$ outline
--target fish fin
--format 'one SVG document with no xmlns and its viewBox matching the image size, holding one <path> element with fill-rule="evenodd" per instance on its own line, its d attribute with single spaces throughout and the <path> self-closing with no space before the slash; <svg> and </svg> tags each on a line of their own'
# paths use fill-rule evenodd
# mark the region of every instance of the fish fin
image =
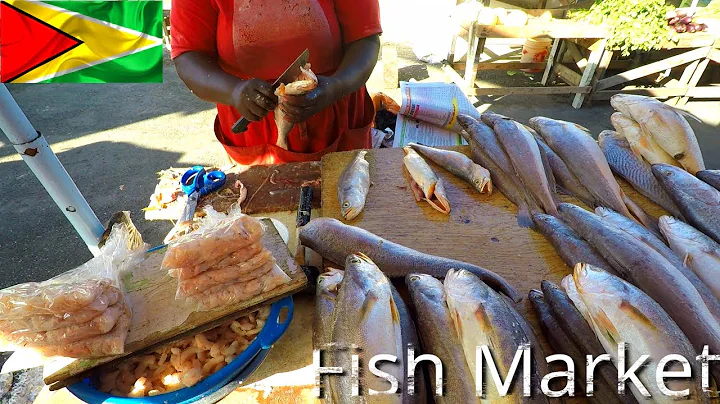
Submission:
<svg viewBox="0 0 720 404">
<path fill-rule="evenodd" d="M 389 302 L 391 311 L 391 315 L 393 323 L 399 325 L 400 323 L 400 316 L 399 311 L 393 297 L 392 298 L 392 294 L 389 299 Z"/>
<path fill-rule="evenodd" d="M 487 330 L 492 328 L 491 322 L 487 316 L 487 314 L 483 309 L 482 305 L 478 305 L 474 313 L 475 319 L 476 319 L 483 330 Z"/>
<path fill-rule="evenodd" d="M 462 340 L 463 336 L 463 332 L 462 323 L 461 323 L 459 314 L 456 310 L 453 317 L 455 317 L 453 323 L 456 327 L 457 334 L 460 340 Z"/>
<path fill-rule="evenodd" d="M 693 257 L 689 254 L 691 253 L 686 253 L 686 254 L 683 260 L 683 266 L 688 267 L 689 267 L 689 263 L 691 262 L 692 258 Z"/>
<path fill-rule="evenodd" d="M 592 314 L 592 318 L 598 326 L 608 337 L 614 344 L 620 341 L 620 336 L 618 331 L 612 322 L 607 315 L 602 309 L 598 309 L 598 311 Z"/>
<path fill-rule="evenodd" d="M 637 143 L 628 141 L 629 146 L 633 154 L 639 159 L 643 159 L 642 152 L 641 154 L 641 150 L 637 145 Z"/>
<path fill-rule="evenodd" d="M 576 123 L 574 123 L 572 124 L 581 130 L 582 130 L 588 133 L 588 134 L 592 132 L 591 131 L 585 127 Z"/>
<path fill-rule="evenodd" d="M 366 296 L 362 306 L 359 311 L 358 315 L 360 320 L 364 320 L 368 314 L 373 308 L 379 299 L 375 291 L 370 291 Z"/>
<path fill-rule="evenodd" d="M 662 104 L 666 107 L 673 110 L 683 116 L 687 118 L 689 118 L 699 123 L 702 123 L 702 120 L 700 118 L 693 114 L 688 111 L 683 110 L 675 106 L 670 105 L 666 104 Z"/>
<path fill-rule="evenodd" d="M 654 218 L 649 215 L 638 205 L 623 192 L 622 194 L 623 200 L 628 210 L 632 216 L 631 218 L 644 226 L 654 234 L 657 236 L 660 236 L 658 225 L 658 221 Z"/>
<path fill-rule="evenodd" d="M 517 222 L 520 227 L 525 228 L 534 228 L 535 225 L 530 214 L 528 207 L 524 203 L 522 206 L 518 206 Z"/>
<path fill-rule="evenodd" d="M 651 329 L 655 330 L 656 328 L 655 324 L 646 316 L 628 301 L 622 298 L 620 305 L 620 310 L 624 311 L 628 315 L 641 324 Z"/>
</svg>

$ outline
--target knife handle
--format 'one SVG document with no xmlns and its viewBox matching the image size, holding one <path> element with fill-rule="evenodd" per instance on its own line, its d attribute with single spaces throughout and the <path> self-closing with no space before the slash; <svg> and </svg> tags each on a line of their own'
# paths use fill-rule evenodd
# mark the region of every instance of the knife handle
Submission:
<svg viewBox="0 0 720 404">
<path fill-rule="evenodd" d="M 240 119 L 232 126 L 231 131 L 234 133 L 241 133 L 246 131 L 250 122 L 249 120 L 243 117 Z"/>
</svg>

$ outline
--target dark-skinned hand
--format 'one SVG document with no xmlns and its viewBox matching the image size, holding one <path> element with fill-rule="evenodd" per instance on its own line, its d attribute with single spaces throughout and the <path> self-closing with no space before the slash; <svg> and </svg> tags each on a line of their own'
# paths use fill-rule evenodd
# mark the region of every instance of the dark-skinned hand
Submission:
<svg viewBox="0 0 720 404">
<path fill-rule="evenodd" d="M 284 97 L 281 107 L 285 114 L 285 119 L 295 124 L 305 122 L 312 116 L 336 102 L 340 97 L 340 85 L 338 80 L 334 78 L 325 76 L 317 76 L 318 82 L 318 86 L 310 92 L 304 95 L 288 95 Z"/>
<path fill-rule="evenodd" d="M 264 118 L 269 112 L 274 110 L 277 106 L 278 100 L 274 94 L 269 83 L 259 79 L 251 79 L 249 80 L 244 80 L 237 85 L 234 90 L 232 96 L 234 106 L 242 116 L 251 121 L 258 121 Z"/>
</svg>

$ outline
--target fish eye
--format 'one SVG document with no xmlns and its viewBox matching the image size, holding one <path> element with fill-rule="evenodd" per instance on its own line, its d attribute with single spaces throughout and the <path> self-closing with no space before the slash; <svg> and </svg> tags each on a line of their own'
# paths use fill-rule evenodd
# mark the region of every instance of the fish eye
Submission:
<svg viewBox="0 0 720 404">
<path fill-rule="evenodd" d="M 350 263 L 354 264 L 358 264 L 362 262 L 361 261 L 359 258 L 355 257 L 353 257 L 350 261 Z"/>
<path fill-rule="evenodd" d="M 323 283 L 325 279 L 324 277 L 320 277 L 317 282 L 318 284 L 322 284 Z"/>
<path fill-rule="evenodd" d="M 410 275 L 410 281 L 414 282 L 420 280 L 420 277 L 416 275 L 412 275 L 411 277 Z"/>
<path fill-rule="evenodd" d="M 350 203 L 348 202 L 344 202 L 342 206 L 344 207 L 342 208 L 348 208 L 350 207 Z"/>
<path fill-rule="evenodd" d="M 474 182 L 476 184 L 480 184 L 480 180 L 479 179 L 475 179 Z"/>
</svg>

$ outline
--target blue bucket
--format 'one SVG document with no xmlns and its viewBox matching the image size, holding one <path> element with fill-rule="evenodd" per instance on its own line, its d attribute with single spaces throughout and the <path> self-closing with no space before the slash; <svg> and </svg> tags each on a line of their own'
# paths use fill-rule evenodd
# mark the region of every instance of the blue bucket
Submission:
<svg viewBox="0 0 720 404">
<path fill-rule="evenodd" d="M 223 368 L 191 387 L 184 388 L 171 392 L 150 397 L 133 398 L 112 396 L 99 391 L 93 386 L 89 377 L 68 387 L 68 390 L 78 398 L 90 404 L 101 403 L 132 404 L 159 404 L 194 403 L 199 401 L 210 402 L 217 401 L 231 392 L 238 386 L 260 365 L 272 346 L 286 331 L 293 317 L 294 307 L 292 297 L 287 297 L 272 304 L 269 316 L 263 328 L 253 342 L 237 357 Z M 280 312 L 287 307 L 287 316 L 283 323 L 280 323 Z"/>
</svg>

